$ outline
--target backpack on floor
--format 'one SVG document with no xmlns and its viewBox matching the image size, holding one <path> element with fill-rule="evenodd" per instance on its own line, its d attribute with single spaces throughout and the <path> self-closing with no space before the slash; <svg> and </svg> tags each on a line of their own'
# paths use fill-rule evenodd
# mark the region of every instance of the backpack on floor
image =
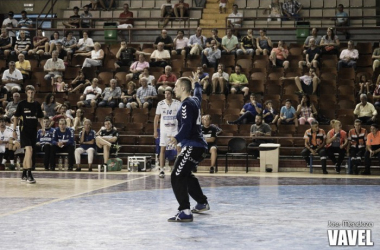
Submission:
<svg viewBox="0 0 380 250">
<path fill-rule="evenodd" d="M 107 163 L 108 166 L 107 171 L 121 171 L 122 167 L 123 164 L 122 159 L 118 158 L 112 158 L 108 160 Z"/>
</svg>

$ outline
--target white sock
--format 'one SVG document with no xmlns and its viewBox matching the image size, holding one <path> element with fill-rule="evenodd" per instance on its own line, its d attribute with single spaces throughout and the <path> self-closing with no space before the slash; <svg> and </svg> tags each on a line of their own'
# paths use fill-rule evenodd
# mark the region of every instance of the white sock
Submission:
<svg viewBox="0 0 380 250">
<path fill-rule="evenodd" d="M 10 160 L 10 163 L 13 164 L 14 164 L 14 160 Z"/>
<path fill-rule="evenodd" d="M 191 213 L 190 209 L 186 209 L 182 210 L 186 215 L 190 215 Z"/>
</svg>

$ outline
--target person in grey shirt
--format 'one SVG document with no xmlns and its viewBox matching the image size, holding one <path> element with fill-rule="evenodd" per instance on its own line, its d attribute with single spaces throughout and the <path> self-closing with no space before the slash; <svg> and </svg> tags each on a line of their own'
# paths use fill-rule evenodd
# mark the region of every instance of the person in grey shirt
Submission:
<svg viewBox="0 0 380 250">
<path fill-rule="evenodd" d="M 313 37 L 315 41 L 315 44 L 318 48 L 320 45 L 320 44 L 322 37 L 317 34 L 318 33 L 318 29 L 317 28 L 313 28 L 311 32 L 311 35 L 307 37 L 305 41 L 303 46 L 304 50 L 303 52 L 305 55 L 307 50 L 310 46 L 310 41 Z"/>
<path fill-rule="evenodd" d="M 217 67 L 217 59 L 218 61 L 221 57 L 221 51 L 216 44 L 216 40 L 211 40 L 211 47 L 209 47 L 203 50 L 202 53 L 202 62 L 203 68 L 209 67 L 213 67 L 216 71 Z"/>
<path fill-rule="evenodd" d="M 202 28 L 200 27 L 198 27 L 195 35 L 190 36 L 188 44 L 188 47 L 190 47 L 190 55 L 200 55 L 204 47 L 206 47 L 206 42 L 207 38 L 206 37 L 202 35 Z"/>
<path fill-rule="evenodd" d="M 105 89 L 101 95 L 102 100 L 98 103 L 98 107 L 111 107 L 113 108 L 117 106 L 118 100 L 121 96 L 121 88 L 117 86 L 116 87 L 117 81 L 116 79 L 111 79 L 110 82 L 110 87 L 105 88 Z"/>
<path fill-rule="evenodd" d="M 5 110 L 5 117 L 11 118 L 15 112 L 20 101 L 20 94 L 18 92 L 14 92 L 16 93 L 13 93 L 13 101 L 9 102 L 6 107 Z"/>
<path fill-rule="evenodd" d="M 256 148 L 262 143 L 268 143 L 269 141 L 270 140 L 262 139 L 257 139 L 254 137 L 261 136 L 271 136 L 271 128 L 268 124 L 263 122 L 263 119 L 261 115 L 256 115 L 255 120 L 255 124 L 252 125 L 250 131 L 250 135 L 252 139 L 253 137 L 253 142 L 249 144 L 248 148 Z M 258 149 L 253 149 L 253 154 L 256 158 L 260 155 Z"/>
</svg>

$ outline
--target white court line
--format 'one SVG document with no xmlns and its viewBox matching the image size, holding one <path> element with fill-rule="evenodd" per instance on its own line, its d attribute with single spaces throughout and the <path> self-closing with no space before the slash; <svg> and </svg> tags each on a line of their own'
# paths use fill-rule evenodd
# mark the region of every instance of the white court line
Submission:
<svg viewBox="0 0 380 250">
<path fill-rule="evenodd" d="M 3 217 L 10 215 L 16 214 L 22 212 L 38 207 L 56 202 L 57 202 L 72 198 L 76 196 L 80 196 L 85 194 L 106 188 L 107 188 L 125 183 L 136 180 L 146 178 L 152 176 L 150 175 L 145 175 L 147 176 L 139 177 L 137 178 L 124 181 L 114 184 L 110 185 L 106 186 L 108 185 L 99 188 L 84 192 L 71 195 L 65 197 L 43 202 L 39 204 L 27 207 L 14 211 L 13 211 L 3 214 L 0 215 L 0 218 Z"/>
</svg>

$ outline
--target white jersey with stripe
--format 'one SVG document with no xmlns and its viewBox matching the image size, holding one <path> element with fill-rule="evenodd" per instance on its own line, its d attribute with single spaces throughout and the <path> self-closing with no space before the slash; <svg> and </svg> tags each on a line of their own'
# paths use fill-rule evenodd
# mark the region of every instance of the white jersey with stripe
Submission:
<svg viewBox="0 0 380 250">
<path fill-rule="evenodd" d="M 156 115 L 160 115 L 160 131 L 162 135 L 163 131 L 165 133 L 169 133 L 173 136 L 177 134 L 178 130 L 178 123 L 176 117 L 177 113 L 180 108 L 181 104 L 181 102 L 175 99 L 172 99 L 172 101 L 170 105 L 168 105 L 167 101 L 163 100 L 158 103 L 156 111 Z"/>
</svg>

